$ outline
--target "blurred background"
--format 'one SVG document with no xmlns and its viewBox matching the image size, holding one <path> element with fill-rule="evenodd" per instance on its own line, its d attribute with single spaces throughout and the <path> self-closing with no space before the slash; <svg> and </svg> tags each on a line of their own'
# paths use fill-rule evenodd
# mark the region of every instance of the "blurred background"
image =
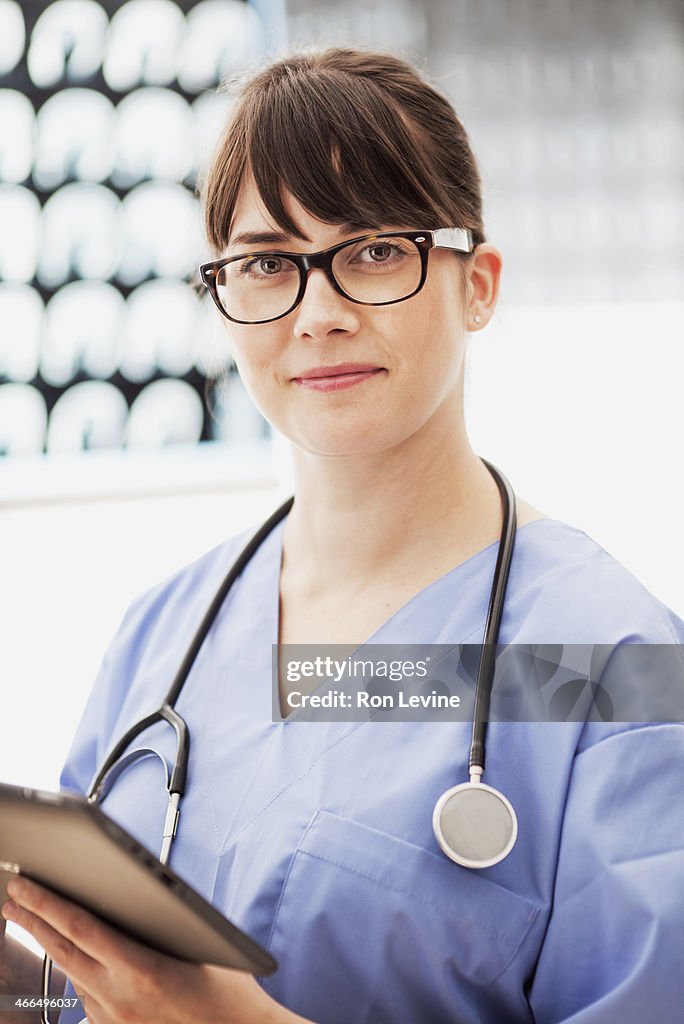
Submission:
<svg viewBox="0 0 684 1024">
<path fill-rule="evenodd" d="M 225 76 L 267 55 L 310 43 L 376 46 L 409 57 L 450 97 L 470 136 L 483 176 L 487 236 L 504 254 L 504 272 L 497 316 L 485 331 L 471 336 L 466 393 L 468 424 L 475 449 L 501 466 L 522 498 L 586 531 L 631 569 L 658 597 L 684 616 L 680 455 L 684 426 L 681 386 L 684 361 L 684 3 L 680 0 L 285 0 L 58 0 L 54 3 L 0 0 L 0 689 L 3 710 L 0 779 L 52 789 L 104 649 L 132 596 L 271 511 L 291 487 L 287 447 L 254 408 L 231 364 L 217 310 L 191 287 L 196 267 L 206 257 L 196 187 L 198 170 L 209 157 L 232 100 L 216 88 Z"/>
</svg>

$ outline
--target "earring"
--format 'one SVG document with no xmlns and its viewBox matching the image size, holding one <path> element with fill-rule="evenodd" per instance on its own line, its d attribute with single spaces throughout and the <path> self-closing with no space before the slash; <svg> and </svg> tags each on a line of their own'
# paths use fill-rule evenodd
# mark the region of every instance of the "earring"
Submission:
<svg viewBox="0 0 684 1024">
<path fill-rule="evenodd" d="M 482 317 L 478 314 L 473 317 L 474 322 L 477 324 L 481 323 Z"/>
</svg>

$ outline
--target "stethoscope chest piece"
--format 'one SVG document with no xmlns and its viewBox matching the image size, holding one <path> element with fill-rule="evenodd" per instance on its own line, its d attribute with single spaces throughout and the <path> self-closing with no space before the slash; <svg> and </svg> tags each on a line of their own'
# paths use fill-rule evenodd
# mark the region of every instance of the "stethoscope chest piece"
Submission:
<svg viewBox="0 0 684 1024">
<path fill-rule="evenodd" d="M 496 865 L 509 854 L 517 839 L 518 827 L 516 814 L 509 800 L 495 788 L 478 781 L 470 781 L 455 786 L 445 791 L 438 799 L 433 812 L 433 831 L 442 851 L 454 862 L 468 868 L 480 869 Z"/>
</svg>

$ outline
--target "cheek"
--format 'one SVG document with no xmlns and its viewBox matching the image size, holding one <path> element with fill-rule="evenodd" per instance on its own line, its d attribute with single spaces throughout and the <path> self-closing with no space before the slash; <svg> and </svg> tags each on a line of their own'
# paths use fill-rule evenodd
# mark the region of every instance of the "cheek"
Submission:
<svg viewBox="0 0 684 1024">
<path fill-rule="evenodd" d="M 461 311 L 456 302 L 432 301 L 429 293 L 420 293 L 415 299 L 420 300 L 408 313 L 394 331 L 387 334 L 389 345 L 394 344 L 397 367 L 403 380 L 403 390 L 412 391 L 416 399 L 423 396 L 437 400 L 453 387 L 461 372 L 464 346 L 463 335 L 459 331 L 457 317 Z"/>
<path fill-rule="evenodd" d="M 289 368 L 288 339 L 260 334 L 257 338 L 236 336 L 233 345 L 233 357 L 243 384 L 253 403 L 267 421 L 282 434 L 292 440 L 298 439 L 302 408 L 296 399 L 300 397 L 287 382 L 287 368 Z"/>
<path fill-rule="evenodd" d="M 236 331 L 231 336 L 231 351 L 241 379 L 246 389 L 261 412 L 268 416 L 269 408 L 277 391 L 277 370 L 281 360 L 281 348 L 270 338 L 261 334 L 257 337 L 251 337 Z"/>
<path fill-rule="evenodd" d="M 251 360 L 244 366 L 238 365 L 238 371 L 243 384 L 254 405 L 265 419 L 273 426 L 282 432 L 286 403 L 283 390 L 274 375 L 273 368 L 265 364 L 261 364 Z"/>
</svg>

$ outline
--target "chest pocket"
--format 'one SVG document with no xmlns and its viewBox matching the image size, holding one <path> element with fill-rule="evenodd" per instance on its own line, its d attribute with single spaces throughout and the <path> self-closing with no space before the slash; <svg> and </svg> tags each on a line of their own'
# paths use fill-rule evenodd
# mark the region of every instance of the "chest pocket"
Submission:
<svg viewBox="0 0 684 1024">
<path fill-rule="evenodd" d="M 501 1019 L 505 1004 L 494 983 L 516 956 L 541 908 L 491 881 L 440 856 L 372 828 L 321 810 L 313 816 L 291 862 L 273 921 L 268 950 L 280 961 L 280 971 L 263 983 L 265 988 L 292 1010 L 323 1024 L 460 1022 Z"/>
</svg>

